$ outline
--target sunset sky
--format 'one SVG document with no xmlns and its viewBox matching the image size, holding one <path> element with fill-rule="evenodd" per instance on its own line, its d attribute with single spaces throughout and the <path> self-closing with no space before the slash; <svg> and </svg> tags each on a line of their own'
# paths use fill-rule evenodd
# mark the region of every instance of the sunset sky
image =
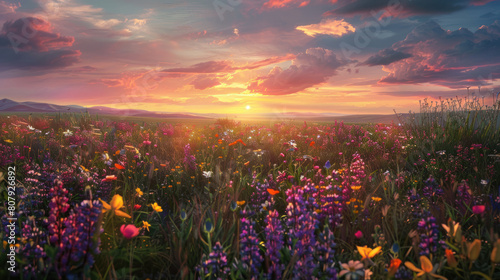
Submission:
<svg viewBox="0 0 500 280">
<path fill-rule="evenodd" d="M 0 96 L 18 101 L 35 101 L 66 105 L 101 106 L 142 109 L 154 111 L 233 114 L 283 112 L 301 112 L 355 114 L 406 112 L 418 108 L 418 99 L 463 96 L 467 94 L 467 86 L 478 95 L 486 96 L 485 102 L 492 104 L 492 92 L 500 91 L 500 1 L 482 0 L 266 0 L 75 0 L 0 1 Z M 477 85 L 482 85 L 480 95 Z"/>
</svg>

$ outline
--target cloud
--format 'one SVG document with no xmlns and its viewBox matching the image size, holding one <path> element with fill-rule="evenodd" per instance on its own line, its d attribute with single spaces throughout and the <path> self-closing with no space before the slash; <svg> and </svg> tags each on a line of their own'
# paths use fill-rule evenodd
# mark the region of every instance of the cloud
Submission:
<svg viewBox="0 0 500 280">
<path fill-rule="evenodd" d="M 104 78 L 100 79 L 96 81 L 91 81 L 92 84 L 97 83 L 103 84 L 109 87 L 121 87 L 125 89 L 140 90 L 142 91 L 147 90 L 152 90 L 156 89 L 163 80 L 170 78 L 178 78 L 186 76 L 184 73 L 165 73 L 156 69 L 152 70 L 147 70 L 129 71 L 121 73 L 118 77 Z"/>
<path fill-rule="evenodd" d="M 326 15 L 347 15 L 351 16 L 359 14 L 368 14 L 384 10 L 395 17 L 406 17 L 414 15 L 431 14 L 445 14 L 464 9 L 471 5 L 483 5 L 494 0 L 442 0 L 438 1 L 432 0 L 421 0 L 417 1 L 411 0 L 395 0 L 391 1 L 385 0 L 339 0 L 336 2 L 342 6 L 326 13 Z"/>
<path fill-rule="evenodd" d="M 209 104 L 212 105 L 236 105 L 241 103 L 237 101 L 228 102 L 220 101 L 217 97 L 211 96 L 201 96 L 194 98 L 190 98 L 186 100 L 181 104 L 185 105 L 192 106 L 198 105 L 205 106 Z"/>
<path fill-rule="evenodd" d="M 387 65 L 400 60 L 411 57 L 411 54 L 393 50 L 394 49 L 385 49 L 380 51 L 376 54 L 368 58 L 362 65 L 367 65 L 371 66 L 380 65 Z"/>
<path fill-rule="evenodd" d="M 198 63 L 188 67 L 173 68 L 167 69 L 162 70 L 162 72 L 171 73 L 196 74 L 223 73 L 228 73 L 233 72 L 239 70 L 251 70 L 286 61 L 287 61 L 292 59 L 296 57 L 292 54 L 288 54 L 284 56 L 279 56 L 273 57 L 259 61 L 250 63 L 246 65 L 240 66 L 234 66 L 232 62 L 224 60 L 218 61 L 209 61 Z"/>
<path fill-rule="evenodd" d="M 292 6 L 297 6 L 301 7 L 306 6 L 310 3 L 310 0 L 270 0 L 266 2 L 265 2 L 263 6 L 265 8 L 271 9 L 274 8 L 282 8 Z"/>
<path fill-rule="evenodd" d="M 12 21 L 5 22 L 0 33 L 0 71 L 4 71 L 16 69 L 25 70 L 44 70 L 62 68 L 70 66 L 79 61 L 80 51 L 68 49 L 74 44 L 74 37 L 64 36 L 52 32 L 52 26 L 46 21 L 32 17 L 28 17 Z"/>
<path fill-rule="evenodd" d="M 15 13 L 18 8 L 22 6 L 21 5 L 19 2 L 18 4 L 10 3 L 4 1 L 0 1 L 0 15 L 5 14 Z"/>
<path fill-rule="evenodd" d="M 332 36 L 339 37 L 343 35 L 348 33 L 355 32 L 355 28 L 350 24 L 342 19 L 340 20 L 336 20 L 332 18 L 326 18 L 328 19 L 323 19 L 320 23 L 301 26 L 296 27 L 296 29 L 302 31 L 307 35 L 313 37 L 319 34 L 331 35 Z"/>
<path fill-rule="evenodd" d="M 196 77 L 190 84 L 194 86 L 195 89 L 203 90 L 209 88 L 211 88 L 220 84 L 220 83 L 217 78 L 204 75 L 200 75 Z"/>
<path fill-rule="evenodd" d="M 283 69 L 278 66 L 274 67 L 266 76 L 261 76 L 250 82 L 247 89 L 251 92 L 255 92 L 265 95 L 284 95 L 296 93 L 305 89 L 324 82 L 329 78 L 336 74 L 337 69 L 348 63 L 348 61 L 339 60 L 331 50 L 320 48 L 309 48 L 305 53 L 301 53 L 292 61 L 292 65 L 288 69 Z"/>
<path fill-rule="evenodd" d="M 196 74 L 229 72 L 233 71 L 232 64 L 228 61 L 208 61 L 193 65 L 189 67 L 176 68 L 166 69 L 162 72 L 175 73 L 189 73 Z"/>
<path fill-rule="evenodd" d="M 411 55 L 411 57 L 394 62 L 383 67 L 383 70 L 390 74 L 382 78 L 378 83 L 393 84 L 406 84 L 429 83 L 454 88 L 469 86 L 490 84 L 495 80 L 500 78 L 500 22 L 496 21 L 488 26 L 482 26 L 474 33 L 465 28 L 453 31 L 445 31 L 435 21 L 430 21 L 415 28 L 405 39 L 394 44 L 391 49 L 385 52 L 403 52 Z"/>
</svg>

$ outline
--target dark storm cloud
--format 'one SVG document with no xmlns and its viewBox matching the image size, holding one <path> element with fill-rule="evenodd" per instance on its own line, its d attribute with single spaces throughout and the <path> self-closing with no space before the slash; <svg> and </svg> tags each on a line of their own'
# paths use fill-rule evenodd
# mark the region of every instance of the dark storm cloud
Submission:
<svg viewBox="0 0 500 280">
<path fill-rule="evenodd" d="M 379 65 L 387 65 L 400 60 L 411 57 L 411 54 L 406 53 L 389 49 L 384 49 L 369 58 L 363 63 L 361 64 L 366 65 L 372 66 Z"/>
<path fill-rule="evenodd" d="M 32 17 L 28 17 L 12 21 L 5 22 L 0 33 L 0 71 L 15 70 L 46 70 L 67 67 L 79 61 L 80 51 L 67 49 L 74 44 L 74 38 L 60 35 L 51 31 L 51 27 L 48 22 Z"/>
</svg>

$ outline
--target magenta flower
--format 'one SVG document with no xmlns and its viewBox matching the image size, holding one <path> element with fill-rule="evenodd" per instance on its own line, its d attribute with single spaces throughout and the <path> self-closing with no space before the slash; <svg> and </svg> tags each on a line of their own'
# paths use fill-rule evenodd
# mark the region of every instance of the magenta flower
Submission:
<svg viewBox="0 0 500 280">
<path fill-rule="evenodd" d="M 131 224 L 127 225 L 122 225 L 120 228 L 120 230 L 122 234 L 125 238 L 130 239 L 138 235 L 139 234 L 139 230 L 135 225 Z"/>
<path fill-rule="evenodd" d="M 477 215 L 482 214 L 485 210 L 485 205 L 476 205 L 472 207 L 473 213 Z"/>
<path fill-rule="evenodd" d="M 358 239 L 361 239 L 363 237 L 363 233 L 359 230 L 355 233 L 355 237 Z"/>
</svg>

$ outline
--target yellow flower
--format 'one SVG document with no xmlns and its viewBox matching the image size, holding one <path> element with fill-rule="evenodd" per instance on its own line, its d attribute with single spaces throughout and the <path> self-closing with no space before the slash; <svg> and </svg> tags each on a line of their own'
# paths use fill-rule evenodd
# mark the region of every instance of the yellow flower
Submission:
<svg viewBox="0 0 500 280">
<path fill-rule="evenodd" d="M 114 211 L 115 215 L 128 218 L 131 218 L 131 216 L 124 212 L 118 209 L 125 207 L 123 205 L 123 197 L 117 194 L 115 195 L 114 195 L 109 205 L 108 203 L 107 203 L 100 199 L 99 199 L 103 205 L 104 209 L 102 210 L 103 214 L 109 210 Z"/>
<path fill-rule="evenodd" d="M 370 259 L 376 255 L 381 252 L 381 246 L 379 246 L 374 249 L 369 248 L 366 246 L 363 247 L 357 246 L 357 249 L 362 258 L 361 261 L 365 260 L 366 259 Z"/>
<path fill-rule="evenodd" d="M 382 198 L 378 197 L 371 197 L 373 201 L 377 202 L 381 201 Z"/>
<path fill-rule="evenodd" d="M 13 141 L 9 139 L 5 139 L 7 140 L 3 140 L 8 143 L 13 143 Z"/>
<path fill-rule="evenodd" d="M 500 263 L 500 239 L 498 239 L 494 244 L 494 246 L 491 255 L 491 261 L 494 263 Z"/>
<path fill-rule="evenodd" d="M 418 277 L 422 276 L 426 274 L 436 278 L 447 280 L 448 279 L 444 277 L 433 273 L 434 268 L 430 260 L 425 256 L 420 256 L 420 258 L 421 268 L 417 268 L 413 263 L 409 262 L 405 262 L 406 266 L 413 271 L 418 273 L 417 276 Z"/>
<path fill-rule="evenodd" d="M 472 242 L 467 242 L 467 254 L 468 258 L 472 261 L 475 261 L 479 256 L 479 254 L 481 250 L 481 241 L 478 239 L 476 239 Z"/>
<path fill-rule="evenodd" d="M 136 193 L 140 198 L 143 194 L 143 193 L 140 188 L 136 188 Z"/>
<path fill-rule="evenodd" d="M 243 201 L 237 201 L 237 205 L 240 206 L 244 205 L 245 203 L 244 199 Z"/>
<path fill-rule="evenodd" d="M 150 224 L 146 221 L 143 221 L 143 228 L 147 229 L 147 231 L 149 231 L 149 227 L 152 225 Z"/>
<path fill-rule="evenodd" d="M 360 190 L 361 189 L 361 185 L 357 185 L 359 186 L 351 186 L 351 189 L 354 190 Z"/>
<path fill-rule="evenodd" d="M 159 206 L 156 202 L 153 204 L 151 204 L 151 208 L 152 207 L 154 211 L 158 212 L 162 212 L 163 211 L 161 207 L 162 206 Z"/>
<path fill-rule="evenodd" d="M 460 224 L 450 219 L 449 220 L 447 225 L 443 224 L 442 225 L 443 228 L 447 231 L 447 235 L 458 243 L 462 240 L 462 233 Z"/>
</svg>

